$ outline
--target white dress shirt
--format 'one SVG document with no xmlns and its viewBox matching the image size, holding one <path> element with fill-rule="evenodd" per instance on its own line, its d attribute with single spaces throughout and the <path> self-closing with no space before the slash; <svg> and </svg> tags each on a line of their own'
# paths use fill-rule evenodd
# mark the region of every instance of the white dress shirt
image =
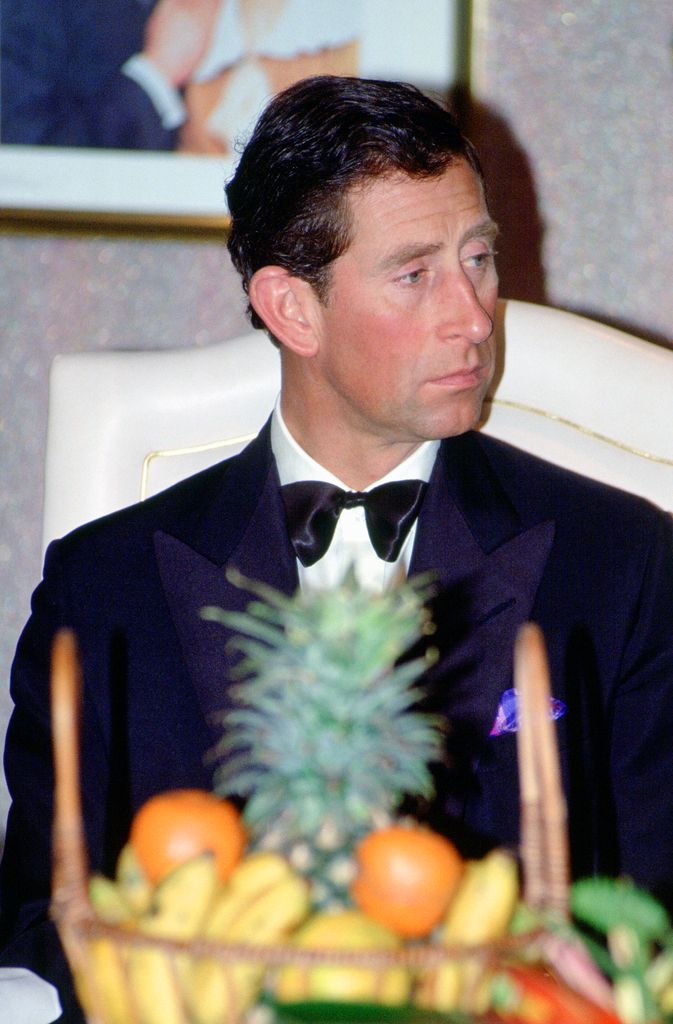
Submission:
<svg viewBox="0 0 673 1024">
<path fill-rule="evenodd" d="M 358 579 L 362 586 L 374 592 L 381 592 L 405 576 L 408 569 L 416 531 L 416 520 L 412 525 L 396 562 L 388 562 L 378 557 L 371 543 L 367 529 L 364 507 L 345 508 L 340 514 L 331 544 L 325 555 L 310 567 L 297 563 L 301 588 L 332 588 L 339 584 L 349 566 L 353 565 Z M 283 419 L 278 399 L 273 413 L 271 425 L 271 445 L 277 464 L 281 485 L 306 480 L 327 482 L 348 491 L 353 490 L 310 457 L 291 435 Z M 428 441 L 419 446 L 413 453 L 384 476 L 367 487 L 367 491 L 385 483 L 410 479 L 429 480 L 440 441 Z"/>
</svg>

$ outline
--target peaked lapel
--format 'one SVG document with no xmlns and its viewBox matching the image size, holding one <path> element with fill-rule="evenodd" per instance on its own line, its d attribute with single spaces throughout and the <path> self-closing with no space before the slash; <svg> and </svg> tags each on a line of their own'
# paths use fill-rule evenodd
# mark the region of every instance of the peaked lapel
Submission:
<svg viewBox="0 0 673 1024">
<path fill-rule="evenodd" d="M 440 656 L 426 675 L 430 705 L 449 719 L 451 769 L 442 786 L 443 808 L 460 817 L 474 785 L 474 773 L 496 749 L 489 735 L 502 691 L 511 685 L 513 646 L 518 627 L 529 618 L 555 530 L 552 521 L 525 526 L 473 434 L 443 442 L 419 519 L 410 573 L 434 572 L 439 583 L 431 607 L 436 630 L 430 641 Z M 212 726 L 230 703 L 226 691 L 239 654 L 228 643 L 233 633 L 220 624 L 203 621 L 199 611 L 209 604 L 240 612 L 249 602 L 250 594 L 227 578 L 227 569 L 234 568 L 250 580 L 261 581 L 289 595 L 298 587 L 296 560 L 288 537 L 277 472 L 271 452 L 268 426 L 243 453 L 223 465 L 223 479 L 212 500 L 189 530 L 177 535 L 159 531 L 155 536 L 155 550 L 164 590 L 186 664 L 206 719 Z"/>
<path fill-rule="evenodd" d="M 437 577 L 437 592 L 430 605 L 436 630 L 427 643 L 439 656 L 426 675 L 430 706 L 445 715 L 449 723 L 448 748 L 450 767 L 442 783 L 444 807 L 458 817 L 475 787 L 475 771 L 497 757 L 506 744 L 489 737 L 502 692 L 512 685 L 513 653 L 517 629 L 531 616 L 534 600 L 553 540 L 554 526 L 552 520 L 525 526 L 486 458 L 479 439 L 471 434 L 445 441 L 441 446 L 419 520 L 410 573 L 434 571 Z"/>
<path fill-rule="evenodd" d="M 289 595 L 299 586 L 295 558 L 287 533 L 276 467 L 271 453 L 268 424 L 257 439 L 240 454 L 223 466 L 225 476 L 221 486 L 190 536 L 175 536 L 159 531 L 154 536 L 155 551 L 163 587 L 186 665 L 206 719 L 212 726 L 229 704 L 227 692 L 232 670 L 240 656 L 229 643 L 232 633 L 226 626 L 202 619 L 201 608 L 214 606 L 242 612 L 252 598 L 251 593 L 228 578 L 228 570 L 235 569 L 247 580 L 260 581 Z"/>
</svg>

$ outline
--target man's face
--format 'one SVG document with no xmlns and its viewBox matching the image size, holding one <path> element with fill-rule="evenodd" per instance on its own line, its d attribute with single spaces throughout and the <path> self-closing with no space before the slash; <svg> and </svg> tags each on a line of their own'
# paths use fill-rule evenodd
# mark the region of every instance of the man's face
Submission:
<svg viewBox="0 0 673 1024">
<path fill-rule="evenodd" d="M 352 239 L 347 251 L 332 264 L 327 303 L 314 305 L 314 329 L 318 347 L 311 359 L 311 378 L 321 391 L 325 425 L 338 424 L 341 439 L 354 450 L 362 445 L 393 446 L 401 457 L 424 440 L 459 434 L 475 425 L 494 369 L 493 320 L 497 295 L 497 276 L 492 252 L 496 229 L 488 214 L 478 177 L 462 160 L 434 179 L 414 179 L 404 174 L 373 180 L 351 192 Z"/>
</svg>

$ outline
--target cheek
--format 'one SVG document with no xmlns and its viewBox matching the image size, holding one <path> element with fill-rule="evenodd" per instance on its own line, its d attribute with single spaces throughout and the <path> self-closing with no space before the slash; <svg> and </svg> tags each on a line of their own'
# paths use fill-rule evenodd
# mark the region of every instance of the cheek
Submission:
<svg viewBox="0 0 673 1024">
<path fill-rule="evenodd" d="M 403 324 L 397 319 L 392 322 L 386 319 L 378 319 L 359 348 L 357 373 L 360 379 L 361 393 L 373 397 L 380 407 L 395 407 L 409 399 L 413 391 L 418 361 L 418 338 L 413 332 L 405 332 Z"/>
<path fill-rule="evenodd" d="M 349 317 L 350 327 L 349 335 L 351 339 L 354 357 L 361 365 L 378 366 L 383 374 L 403 370 L 406 364 L 412 364 L 415 358 L 414 354 L 419 346 L 419 340 L 422 335 L 422 325 L 418 320 L 395 310 L 394 311 L 357 313 Z"/>
<path fill-rule="evenodd" d="M 376 302 L 354 302 L 351 295 L 348 301 L 339 301 L 331 310 L 325 324 L 325 339 L 323 371 L 339 391 L 355 396 L 365 403 L 394 404 L 407 393 L 418 363 L 420 340 L 424 332 L 418 317 L 405 310 L 376 307 Z"/>
</svg>

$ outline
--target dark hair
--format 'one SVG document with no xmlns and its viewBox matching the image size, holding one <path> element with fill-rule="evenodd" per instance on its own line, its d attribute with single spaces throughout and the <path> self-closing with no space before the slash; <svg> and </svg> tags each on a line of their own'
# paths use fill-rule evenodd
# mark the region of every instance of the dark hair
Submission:
<svg viewBox="0 0 673 1024">
<path fill-rule="evenodd" d="M 231 221 L 228 248 L 246 293 L 253 273 L 265 265 L 278 265 L 310 283 L 325 302 L 329 283 L 329 266 L 349 245 L 351 227 L 346 199 L 351 188 L 367 179 L 400 171 L 415 177 L 435 177 L 461 157 L 483 178 L 477 155 L 450 112 L 412 86 L 402 83 L 333 76 L 317 76 L 297 82 L 271 100 L 258 121 L 226 190 Z M 249 310 L 254 327 L 264 326 L 254 310 Z"/>
</svg>

